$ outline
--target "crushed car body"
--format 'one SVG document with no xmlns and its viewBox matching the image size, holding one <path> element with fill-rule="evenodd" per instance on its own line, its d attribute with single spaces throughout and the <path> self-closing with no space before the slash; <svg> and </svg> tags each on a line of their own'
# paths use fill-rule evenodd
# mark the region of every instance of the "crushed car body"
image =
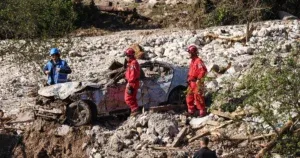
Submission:
<svg viewBox="0 0 300 158">
<path fill-rule="evenodd" d="M 120 71 L 116 71 L 120 74 L 115 74 L 113 78 L 113 82 L 109 82 L 105 85 L 101 84 L 84 82 L 68 82 L 49 86 L 41 88 L 38 92 L 39 95 L 48 98 L 52 98 L 52 101 L 59 100 L 64 101 L 67 107 L 65 110 L 66 117 L 70 119 L 68 112 L 72 115 L 76 115 L 76 119 L 81 119 L 80 117 L 86 118 L 86 122 L 77 123 L 71 117 L 71 121 L 75 125 L 79 125 L 87 123 L 93 117 L 85 115 L 92 115 L 103 116 L 123 112 L 129 109 L 124 100 L 124 94 L 126 83 L 122 77 L 115 77 L 123 73 L 122 67 L 119 67 Z M 138 92 L 137 98 L 139 106 L 143 107 L 146 109 L 163 104 L 179 104 L 184 102 L 184 98 L 183 94 L 186 88 L 186 83 L 187 69 L 183 67 L 177 67 L 167 63 L 147 61 L 139 61 L 141 67 L 140 88 Z M 81 107 L 86 105 L 89 109 Z M 75 114 L 76 110 L 81 112 Z"/>
</svg>

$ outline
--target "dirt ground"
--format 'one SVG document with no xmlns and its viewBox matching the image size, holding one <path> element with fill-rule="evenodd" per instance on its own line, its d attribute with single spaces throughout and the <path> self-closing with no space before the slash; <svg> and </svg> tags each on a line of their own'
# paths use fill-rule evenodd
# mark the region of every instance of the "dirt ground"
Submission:
<svg viewBox="0 0 300 158">
<path fill-rule="evenodd" d="M 59 157 L 79 157 L 83 158 L 88 156 L 84 151 L 83 143 L 88 143 L 90 138 L 85 134 L 85 130 L 90 127 L 85 126 L 77 128 L 72 128 L 68 134 L 64 136 L 59 136 L 56 134 L 56 130 L 60 125 L 53 122 L 47 122 L 40 120 L 33 122 L 33 126 L 28 127 L 24 133 L 23 138 L 21 142 L 18 146 L 13 152 L 13 157 L 32 157 L 36 158 Z"/>
</svg>

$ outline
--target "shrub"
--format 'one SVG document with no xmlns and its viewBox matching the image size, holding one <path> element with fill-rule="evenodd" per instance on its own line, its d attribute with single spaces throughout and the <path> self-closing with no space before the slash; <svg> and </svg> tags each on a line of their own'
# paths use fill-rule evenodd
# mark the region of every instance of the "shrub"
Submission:
<svg viewBox="0 0 300 158">
<path fill-rule="evenodd" d="M 0 3 L 0 39 L 13 38 L 22 38 L 45 37 L 53 37 L 62 36 L 71 31 L 74 27 L 74 21 L 76 17 L 76 14 L 73 9 L 73 5 L 71 0 L 2 0 Z"/>
</svg>

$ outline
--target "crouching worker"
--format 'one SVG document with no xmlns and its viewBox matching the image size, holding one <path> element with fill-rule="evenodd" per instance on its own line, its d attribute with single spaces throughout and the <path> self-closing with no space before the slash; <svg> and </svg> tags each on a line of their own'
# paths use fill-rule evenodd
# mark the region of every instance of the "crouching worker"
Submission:
<svg viewBox="0 0 300 158">
<path fill-rule="evenodd" d="M 188 77 L 188 92 L 186 97 L 186 101 L 188 110 L 188 114 L 195 117 L 196 109 L 198 110 L 199 110 L 199 116 L 202 117 L 206 115 L 206 108 L 204 96 L 204 78 L 207 72 L 207 69 L 203 62 L 201 58 L 198 57 L 198 50 L 196 46 L 192 45 L 188 47 L 187 51 L 190 55 L 191 61 L 189 68 Z M 196 108 L 195 107 L 196 104 Z"/>
<path fill-rule="evenodd" d="M 52 48 L 50 51 L 50 56 L 52 58 L 48 61 L 44 67 L 43 72 L 44 70 L 45 75 L 49 76 L 48 77 L 47 85 L 52 85 L 54 84 L 67 82 L 67 76 L 72 72 L 66 61 L 61 59 L 60 56 L 60 51 L 56 48 Z"/>
<path fill-rule="evenodd" d="M 135 55 L 135 51 L 131 48 L 128 48 L 125 52 L 127 63 L 125 76 L 127 83 L 125 91 L 125 100 L 126 104 L 130 107 L 131 111 L 131 116 L 135 116 L 140 113 L 139 112 L 137 101 L 137 98 L 136 98 L 139 87 L 140 69 L 139 63 L 137 61 L 134 55 Z"/>
</svg>

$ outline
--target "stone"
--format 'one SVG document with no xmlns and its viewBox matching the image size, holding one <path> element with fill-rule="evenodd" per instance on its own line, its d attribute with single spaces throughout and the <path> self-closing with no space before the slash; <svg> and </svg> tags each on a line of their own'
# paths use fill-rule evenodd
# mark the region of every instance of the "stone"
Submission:
<svg viewBox="0 0 300 158">
<path fill-rule="evenodd" d="M 133 144 L 133 141 L 128 139 L 125 139 L 124 142 L 125 146 L 128 146 Z"/>
<path fill-rule="evenodd" d="M 187 42 L 187 45 L 189 45 L 193 44 L 199 46 L 201 45 L 201 42 L 198 37 L 194 37 L 190 38 Z"/>
<path fill-rule="evenodd" d="M 121 151 L 124 147 L 124 142 L 122 141 L 120 136 L 119 133 L 115 133 L 110 139 L 109 141 L 109 145 L 112 150 L 117 151 Z"/>
<path fill-rule="evenodd" d="M 102 158 L 101 154 L 100 153 L 96 153 L 94 156 L 94 158 Z"/>
<path fill-rule="evenodd" d="M 136 129 L 140 136 L 143 132 L 143 129 L 141 127 L 137 127 L 137 129 Z"/>
<path fill-rule="evenodd" d="M 148 123 L 148 128 L 151 128 L 155 130 L 155 132 L 162 136 L 169 137 L 167 136 L 174 137 L 179 133 L 177 122 L 173 121 L 175 120 L 170 119 L 170 116 L 167 114 L 161 114 L 155 113 L 151 115 L 149 120 Z"/>
<path fill-rule="evenodd" d="M 215 80 L 211 81 L 210 82 L 206 84 L 206 88 L 214 92 L 218 90 L 218 82 Z"/>
<path fill-rule="evenodd" d="M 138 154 L 132 151 L 128 151 L 125 156 L 127 158 L 135 158 L 137 155 Z"/>
<path fill-rule="evenodd" d="M 70 126 L 66 125 L 62 125 L 62 126 L 57 128 L 56 132 L 58 136 L 64 136 L 68 134 L 70 130 Z"/>
<path fill-rule="evenodd" d="M 246 140 L 244 141 L 237 146 L 241 148 L 246 148 L 248 146 L 249 142 L 250 141 Z"/>
<path fill-rule="evenodd" d="M 209 116 L 204 116 L 206 117 L 198 118 L 192 118 L 190 122 L 188 123 L 193 127 L 191 128 L 196 128 L 201 127 L 201 126 L 206 124 L 206 122 L 209 118 Z"/>
<path fill-rule="evenodd" d="M 144 141 L 149 142 L 151 144 L 157 144 L 159 142 L 159 138 L 153 134 L 148 135 L 148 134 L 143 133 L 140 137 L 141 140 Z"/>
</svg>

